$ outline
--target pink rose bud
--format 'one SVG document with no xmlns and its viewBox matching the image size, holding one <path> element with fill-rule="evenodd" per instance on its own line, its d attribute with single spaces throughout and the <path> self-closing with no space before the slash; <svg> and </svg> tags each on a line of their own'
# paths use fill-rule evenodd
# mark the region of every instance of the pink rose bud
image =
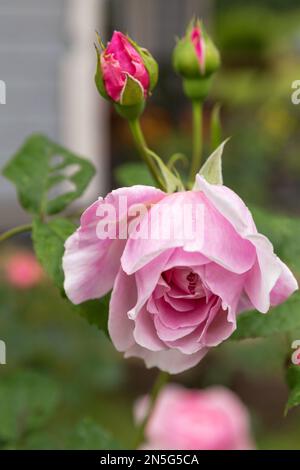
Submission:
<svg viewBox="0 0 300 470">
<path fill-rule="evenodd" d="M 206 32 L 202 23 L 198 20 L 193 20 L 188 27 L 186 34 L 183 38 L 179 40 L 174 50 L 173 57 L 173 65 L 178 74 L 182 76 L 183 80 L 184 91 L 189 98 L 202 100 L 207 96 L 209 89 L 211 75 L 220 67 L 220 60 L 219 53 L 215 46 Z"/>
<path fill-rule="evenodd" d="M 195 52 L 198 60 L 201 73 L 204 74 L 205 72 L 205 43 L 201 30 L 200 26 L 194 26 L 192 30 L 190 36 L 195 49 Z"/>
<path fill-rule="evenodd" d="M 250 421 L 248 411 L 235 394 L 228 389 L 221 387 L 213 387 L 203 390 L 189 390 L 177 385 L 171 385 L 165 387 L 159 395 L 145 432 L 145 442 L 141 448 L 155 450 L 249 450 L 254 448 L 253 442 L 250 431 Z M 135 409 L 135 415 L 137 422 L 141 422 L 146 415 L 149 401 L 148 396 L 137 401 Z"/>
<path fill-rule="evenodd" d="M 34 255 L 29 252 L 20 252 L 10 257 L 6 262 L 4 267 L 5 269 L 5 275 L 8 282 L 13 286 L 17 288 L 24 289 L 28 289 L 38 284 L 42 280 L 43 276 L 43 271 L 40 265 L 37 261 Z"/>
<path fill-rule="evenodd" d="M 153 187 L 139 185 L 115 190 L 104 199 L 100 198 L 85 211 L 81 218 L 81 226 L 66 241 L 63 262 L 65 277 L 65 292 L 73 303 L 78 304 L 87 300 L 99 298 L 112 290 L 109 311 L 108 329 L 114 346 L 128 357 L 138 357 L 144 360 L 148 367 L 157 367 L 175 375 L 198 364 L 211 348 L 215 347 L 231 336 L 237 327 L 237 318 L 243 311 L 255 309 L 265 314 L 270 308 L 283 302 L 298 288 L 297 282 L 290 270 L 275 254 L 271 242 L 258 232 L 250 211 L 238 195 L 224 185 L 208 183 L 202 175 L 197 175 L 195 187 L 190 191 L 167 194 Z M 98 229 L 104 221 L 109 227 L 109 234 L 104 238 Z M 130 229 L 124 236 L 124 225 L 127 220 Z M 189 225 L 198 220 L 198 224 L 193 228 Z M 108 220 L 104 216 L 109 207 Z M 138 225 L 138 234 L 134 230 L 134 225 Z"/>
<path fill-rule="evenodd" d="M 140 47 L 127 36 L 120 32 L 115 31 L 110 42 L 101 53 L 96 46 L 98 61 L 96 75 L 96 85 L 101 95 L 112 100 L 113 102 L 123 106 L 135 106 L 143 104 L 150 93 L 157 83 L 158 75 L 158 65 L 148 51 Z"/>
</svg>

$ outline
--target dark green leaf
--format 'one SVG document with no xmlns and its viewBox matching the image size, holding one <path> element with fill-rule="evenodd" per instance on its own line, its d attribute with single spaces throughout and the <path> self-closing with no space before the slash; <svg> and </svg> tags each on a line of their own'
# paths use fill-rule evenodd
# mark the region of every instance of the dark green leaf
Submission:
<svg viewBox="0 0 300 470">
<path fill-rule="evenodd" d="M 38 258 L 45 270 L 54 282 L 57 287 L 63 292 L 64 274 L 62 267 L 62 259 L 64 252 L 64 245 L 67 238 L 75 231 L 76 227 L 73 223 L 65 219 L 60 218 L 52 220 L 45 224 L 39 220 L 34 220 L 33 227 L 32 236 L 35 250 Z M 101 299 L 88 301 L 73 307 L 76 312 L 87 320 L 90 324 L 95 325 L 108 336 L 107 325 L 108 316 L 109 294 Z"/>
<path fill-rule="evenodd" d="M 71 435 L 67 444 L 67 449 L 82 450 L 108 450 L 117 449 L 118 446 L 109 433 L 105 430 L 96 422 L 90 419 L 86 418 L 77 425 L 75 429 Z"/>
<path fill-rule="evenodd" d="M 62 267 L 62 258 L 64 251 L 64 244 L 66 239 L 75 231 L 76 227 L 73 223 L 66 219 L 58 218 L 60 219 L 54 219 L 46 223 L 36 219 L 33 224 L 32 237 L 35 251 L 38 259 L 50 277 L 58 288 L 62 290 L 64 281 L 64 275 Z"/>
<path fill-rule="evenodd" d="M 101 330 L 109 337 L 107 326 L 108 322 L 108 313 L 109 309 L 110 293 L 102 298 L 97 300 L 91 300 L 83 303 L 77 306 L 74 306 L 75 310 L 92 325 L 95 325 Z"/>
<path fill-rule="evenodd" d="M 268 337 L 277 334 L 292 331 L 295 329 L 300 328 L 300 293 L 296 292 L 293 296 L 284 303 L 276 307 L 271 309 L 269 313 L 264 314 L 254 311 L 244 313 L 239 316 L 237 329 L 230 339 L 239 340 L 250 338 Z"/>
<path fill-rule="evenodd" d="M 46 376 L 30 371 L 22 371 L 2 377 L 0 383 L 0 439 L 4 441 L 14 441 L 18 439 L 25 433 L 31 430 L 36 429 L 44 425 L 51 416 L 58 404 L 60 396 L 58 386 L 53 380 Z"/>
<path fill-rule="evenodd" d="M 54 214 L 59 212 L 66 208 L 70 203 L 82 195 L 89 183 L 95 172 L 93 165 L 88 161 L 78 156 L 50 140 L 46 136 L 40 135 L 34 135 L 27 139 L 21 148 L 8 163 L 3 170 L 3 175 L 15 184 L 20 202 L 23 208 L 35 214 Z M 72 189 L 68 189 L 62 194 L 57 195 L 51 198 L 49 194 L 50 190 L 54 192 L 58 189 L 57 185 L 64 182 L 72 185 Z"/>
<path fill-rule="evenodd" d="M 300 405 L 300 366 L 290 366 L 287 371 L 287 381 L 289 388 L 290 391 L 288 400 L 285 411 L 286 413 L 292 408 Z"/>
</svg>

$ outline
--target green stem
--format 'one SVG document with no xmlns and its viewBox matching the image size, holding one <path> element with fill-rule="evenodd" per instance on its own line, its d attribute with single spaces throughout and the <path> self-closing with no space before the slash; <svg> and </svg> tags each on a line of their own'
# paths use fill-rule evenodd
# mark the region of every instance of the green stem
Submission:
<svg viewBox="0 0 300 470">
<path fill-rule="evenodd" d="M 190 176 L 189 181 L 194 182 L 195 177 L 199 170 L 200 170 L 202 153 L 202 102 L 199 100 L 194 100 L 192 105 L 193 109 L 193 152 L 191 165 L 190 172 Z"/>
<path fill-rule="evenodd" d="M 162 183 L 158 175 L 156 166 L 153 160 L 149 154 L 149 150 L 141 128 L 140 123 L 138 119 L 129 120 L 129 126 L 131 131 L 137 148 L 142 158 L 146 164 L 152 176 L 160 189 L 165 190 L 165 188 Z"/>
<path fill-rule="evenodd" d="M 150 397 L 150 401 L 148 407 L 147 413 L 145 417 L 141 423 L 138 429 L 134 447 L 136 450 L 144 441 L 145 435 L 145 431 L 153 411 L 155 406 L 156 401 L 161 390 L 169 380 L 169 374 L 165 372 L 161 371 L 158 375 L 152 389 Z"/>
<path fill-rule="evenodd" d="M 30 224 L 24 224 L 26 225 L 19 226 L 12 229 L 6 232 L 5 232 L 1 235 L 0 236 L 0 242 L 6 241 L 8 239 L 18 234 L 26 232 L 31 231 L 32 227 L 32 225 Z"/>
</svg>

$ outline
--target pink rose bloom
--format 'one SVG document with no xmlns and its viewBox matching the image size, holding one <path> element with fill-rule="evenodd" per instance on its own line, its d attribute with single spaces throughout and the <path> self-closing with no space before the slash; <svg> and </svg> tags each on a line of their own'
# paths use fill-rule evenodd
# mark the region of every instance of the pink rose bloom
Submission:
<svg viewBox="0 0 300 470">
<path fill-rule="evenodd" d="M 228 389 L 221 387 L 214 387 L 204 390 L 189 390 L 177 385 L 168 385 L 163 389 L 158 398 L 144 434 L 146 441 L 142 448 L 154 450 L 249 450 L 254 448 L 250 432 L 250 422 L 247 410 L 236 395 Z M 147 411 L 148 398 L 142 398 L 137 403 L 135 410 L 136 420 L 140 423 Z"/>
<path fill-rule="evenodd" d="M 17 288 L 28 289 L 35 286 L 42 280 L 43 276 L 43 271 L 40 265 L 37 261 L 34 255 L 29 252 L 20 252 L 10 257 L 6 262 L 4 267 L 5 269 L 5 274 L 8 281 L 11 285 Z"/>
<path fill-rule="evenodd" d="M 63 261 L 66 294 L 74 304 L 78 304 L 87 300 L 99 298 L 112 290 L 109 312 L 109 332 L 116 349 L 125 353 L 125 357 L 138 357 L 143 359 L 147 367 L 156 367 L 175 374 L 195 366 L 205 355 L 211 347 L 215 347 L 228 338 L 236 328 L 238 314 L 247 309 L 256 309 L 265 314 L 269 308 L 286 300 L 298 287 L 294 277 L 286 265 L 274 254 L 272 245 L 266 237 L 258 233 L 250 212 L 241 199 L 226 186 L 209 184 L 202 176 L 198 175 L 195 190 L 168 194 L 149 186 L 134 186 L 113 191 L 105 199 L 101 198 L 88 208 L 82 216 L 80 228 L 66 241 Z M 101 209 L 106 203 L 116 208 L 116 234 L 128 216 L 128 212 L 119 205 L 119 199 L 126 196 L 129 209 L 144 204 L 147 209 L 139 223 L 140 231 L 157 219 L 156 215 L 162 207 L 169 209 L 169 216 L 174 227 L 174 233 L 180 232 L 187 205 L 202 208 L 203 220 L 193 239 L 184 237 L 138 238 L 131 231 L 127 240 L 120 237 L 102 239 L 97 237 L 97 224 L 102 220 Z M 165 225 L 165 220 L 154 223 L 154 229 L 159 229 Z M 134 221 L 133 211 L 130 217 L 130 222 Z"/>
<path fill-rule="evenodd" d="M 140 55 L 123 33 L 115 31 L 111 41 L 101 55 L 101 65 L 104 84 L 107 93 L 115 102 L 119 102 L 123 91 L 126 84 L 126 80 L 128 75 L 139 83 L 144 90 L 145 98 L 149 90 L 150 84 L 149 74 Z"/>
<path fill-rule="evenodd" d="M 201 30 L 199 26 L 195 26 L 192 30 L 191 35 L 191 39 L 196 53 L 200 68 L 201 72 L 204 73 L 205 69 L 205 42 L 202 35 Z"/>
</svg>

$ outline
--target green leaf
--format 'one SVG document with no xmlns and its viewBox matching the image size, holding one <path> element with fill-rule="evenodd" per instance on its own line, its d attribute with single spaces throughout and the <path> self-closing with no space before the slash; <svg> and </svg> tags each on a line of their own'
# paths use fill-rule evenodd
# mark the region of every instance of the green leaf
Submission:
<svg viewBox="0 0 300 470">
<path fill-rule="evenodd" d="M 142 185 L 155 186 L 154 180 L 145 164 L 136 162 L 130 162 L 118 166 L 114 172 L 115 177 L 117 181 L 121 186 L 125 186 Z"/>
<path fill-rule="evenodd" d="M 75 231 L 76 227 L 73 223 L 66 219 L 58 218 L 45 223 L 39 220 L 35 220 L 33 224 L 32 236 L 35 250 L 37 257 L 47 273 L 63 294 L 64 278 L 64 273 L 62 267 L 62 259 L 64 252 L 64 245 L 67 238 Z M 79 305 L 72 305 L 75 312 L 87 320 L 90 324 L 95 325 L 108 336 L 107 324 L 108 318 L 109 294 L 101 299 L 87 301 Z"/>
<path fill-rule="evenodd" d="M 159 75 L 159 69 L 158 64 L 148 50 L 144 48 L 139 48 L 139 51 L 141 55 L 144 64 L 149 74 L 150 84 L 150 91 L 152 91 L 156 85 L 158 81 Z"/>
<path fill-rule="evenodd" d="M 123 106 L 133 106 L 138 104 L 144 101 L 144 91 L 142 86 L 138 80 L 127 74 L 125 83 L 120 99 L 120 104 Z"/>
<path fill-rule="evenodd" d="M 74 430 L 71 434 L 68 441 L 67 448 L 71 450 L 110 450 L 117 449 L 118 445 L 109 433 L 105 430 L 96 422 L 89 418 L 85 418 L 76 426 Z"/>
<path fill-rule="evenodd" d="M 102 96 L 106 99 L 110 99 L 108 95 L 107 94 L 104 83 L 103 78 L 101 63 L 101 57 L 100 52 L 96 44 L 95 45 L 96 53 L 97 57 L 97 61 L 95 77 L 95 83 L 99 93 Z M 99 44 L 101 40 L 99 35 L 96 33 L 97 35 Z"/>
<path fill-rule="evenodd" d="M 210 184 L 216 184 L 223 185 L 222 166 L 222 156 L 223 150 L 225 145 L 229 139 L 226 139 L 208 158 L 200 170 L 199 174 L 203 176 Z"/>
<path fill-rule="evenodd" d="M 237 329 L 231 337 L 234 340 L 240 340 L 250 338 L 268 337 L 273 335 L 291 331 L 300 327 L 300 293 L 298 291 L 284 303 L 271 309 L 269 313 L 264 314 L 254 311 L 244 313 L 239 316 L 238 321 Z"/>
<path fill-rule="evenodd" d="M 48 377 L 32 371 L 20 371 L 2 377 L 0 383 L 0 439 L 4 441 L 16 441 L 23 435 L 29 431 L 39 428 L 44 425 L 54 412 L 59 402 L 60 395 L 57 383 Z"/>
<path fill-rule="evenodd" d="M 78 156 L 50 140 L 45 136 L 36 134 L 28 138 L 20 149 L 8 163 L 3 170 L 3 175 L 16 185 L 20 203 L 24 209 L 35 214 L 54 214 L 59 212 L 66 208 L 69 204 L 82 195 L 89 183 L 95 172 L 93 165 L 88 161 Z M 49 194 L 50 189 L 54 193 L 60 183 L 66 183 L 71 184 L 72 188 L 52 198 Z M 55 159 L 59 160 L 58 164 Z"/>
<path fill-rule="evenodd" d="M 290 366 L 287 371 L 287 380 L 288 386 L 290 391 L 288 401 L 286 405 L 285 411 L 285 415 L 292 408 L 300 405 L 300 366 Z"/>
<path fill-rule="evenodd" d="M 91 325 L 94 325 L 104 332 L 107 337 L 109 337 L 108 328 L 108 315 L 109 309 L 110 293 L 100 299 L 88 301 L 74 307 L 75 311 L 81 316 L 87 320 Z"/>
<path fill-rule="evenodd" d="M 172 173 L 172 172 L 165 164 L 158 155 L 156 155 L 153 151 L 149 149 L 145 149 L 150 157 L 154 162 L 158 169 L 158 175 L 159 173 L 162 186 L 167 193 L 173 193 L 179 191 L 184 191 L 185 189 L 183 184 L 178 174 L 176 175 Z"/>
<path fill-rule="evenodd" d="M 64 244 L 66 239 L 75 231 L 76 227 L 73 223 L 66 219 L 58 218 L 45 223 L 37 219 L 33 222 L 32 237 L 35 251 L 38 259 L 50 277 L 58 288 L 62 290 L 64 281 L 64 275 L 62 267 L 62 258 L 64 251 Z"/>
</svg>

